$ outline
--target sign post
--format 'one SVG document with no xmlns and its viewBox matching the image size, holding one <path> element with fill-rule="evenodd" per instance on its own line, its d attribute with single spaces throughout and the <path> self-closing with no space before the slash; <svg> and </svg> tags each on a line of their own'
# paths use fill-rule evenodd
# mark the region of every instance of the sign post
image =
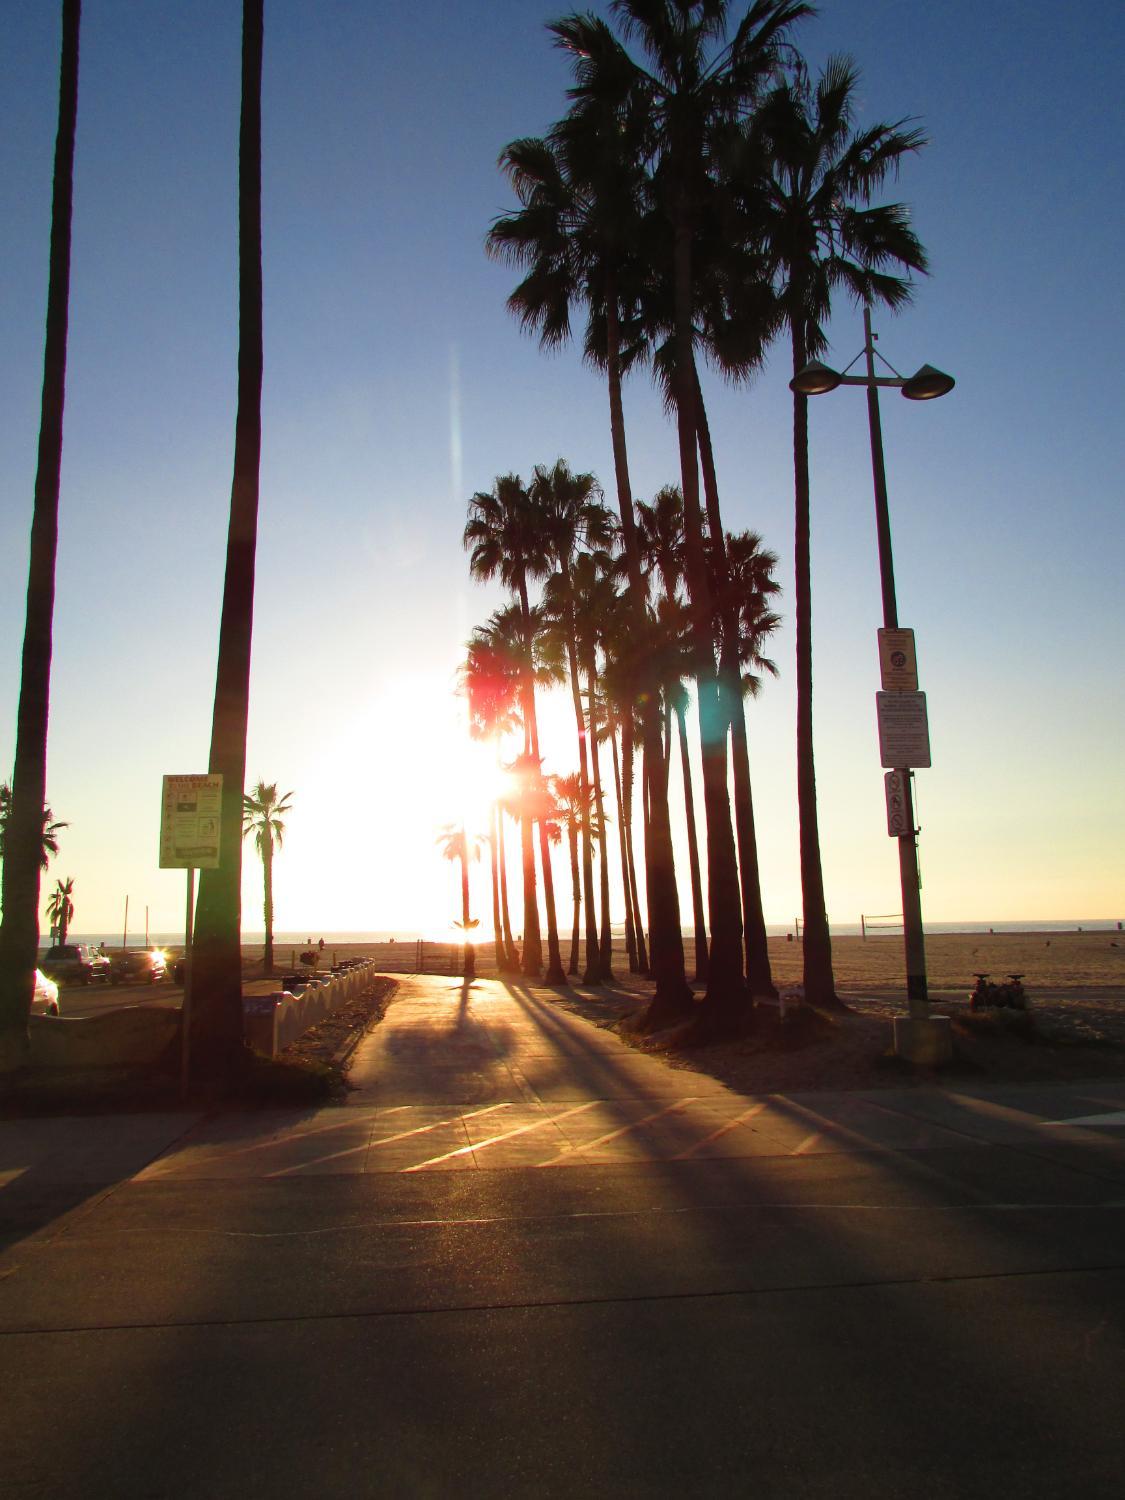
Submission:
<svg viewBox="0 0 1125 1500">
<path fill-rule="evenodd" d="M 218 868 L 220 851 L 221 805 L 223 778 L 221 774 L 189 774 L 185 775 L 166 775 L 163 780 L 160 840 L 160 868 L 184 868 L 187 873 L 187 899 L 185 919 L 185 961 L 184 992 L 181 1010 L 181 1097 L 186 1097 L 189 1077 L 192 980 L 192 952 L 195 882 L 195 870 L 202 868 Z"/>
</svg>

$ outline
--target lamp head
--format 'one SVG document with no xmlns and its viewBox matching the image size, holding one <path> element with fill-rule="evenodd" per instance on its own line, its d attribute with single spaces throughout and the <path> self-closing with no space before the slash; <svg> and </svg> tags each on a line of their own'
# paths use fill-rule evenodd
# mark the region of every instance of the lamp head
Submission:
<svg viewBox="0 0 1125 1500">
<path fill-rule="evenodd" d="M 836 389 L 841 382 L 842 376 L 836 371 L 817 360 L 812 360 L 797 373 L 789 383 L 791 391 L 806 396 L 813 396 L 827 393 Z"/>
<path fill-rule="evenodd" d="M 955 384 L 954 378 L 925 363 L 917 372 L 903 383 L 901 395 L 912 400 L 928 400 L 943 396 L 951 391 Z"/>
</svg>

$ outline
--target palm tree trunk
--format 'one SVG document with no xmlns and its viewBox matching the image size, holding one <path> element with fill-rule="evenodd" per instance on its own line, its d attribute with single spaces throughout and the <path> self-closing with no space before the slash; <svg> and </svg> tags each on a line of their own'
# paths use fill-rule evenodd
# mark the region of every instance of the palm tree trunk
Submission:
<svg viewBox="0 0 1125 1500">
<path fill-rule="evenodd" d="M 645 774 L 645 864 L 651 961 L 655 992 L 642 1024 L 652 1027 L 667 1024 L 690 1013 L 695 1001 L 686 980 L 678 894 L 667 795 L 667 778 L 660 776 L 655 763 L 659 756 L 660 724 L 651 682 L 639 682 L 646 701 L 642 721 Z M 616 288 L 611 274 L 606 289 L 607 331 L 607 370 L 612 441 L 618 502 L 629 583 L 628 594 L 639 634 L 647 615 L 647 598 L 642 572 L 628 467 L 621 393 L 620 342 Z"/>
<path fill-rule="evenodd" d="M 797 779 L 803 918 L 803 975 L 806 1000 L 814 1005 L 839 1005 L 835 990 L 829 930 L 826 914 L 818 828 L 813 737 L 812 688 L 810 526 L 807 397 L 794 392 L 795 554 L 795 598 L 797 673 Z M 807 362 L 803 331 L 795 326 L 792 331 L 794 374 Z"/>
<path fill-rule="evenodd" d="M 241 917 L 241 830 L 246 751 L 261 440 L 262 330 L 261 177 L 261 91 L 264 0 L 243 0 L 242 98 L 239 155 L 239 351 L 235 453 L 209 769 L 223 775 L 220 868 L 201 871 L 193 951 L 192 1057 L 198 1072 L 220 1076 L 236 1068 L 244 1058 L 240 941 Z"/>
<path fill-rule="evenodd" d="M 472 940 L 469 923 L 471 919 L 470 908 L 467 834 L 463 823 L 461 829 L 461 853 L 460 857 L 461 873 L 462 929 L 464 936 L 464 979 L 470 983 L 475 977 L 475 946 Z"/>
<path fill-rule="evenodd" d="M 628 862 L 628 878 L 631 904 L 634 913 L 637 950 L 638 971 L 646 977 L 650 971 L 645 938 L 645 922 L 640 906 L 634 854 L 633 827 L 634 744 L 630 710 L 622 726 L 622 783 L 624 814 L 623 818 Z"/>
<path fill-rule="evenodd" d="M 504 830 L 504 809 L 497 803 L 497 812 L 501 906 L 501 918 L 503 927 L 504 949 L 504 959 L 503 972 L 519 973 L 519 959 L 511 928 L 508 889 L 506 849 Z"/>
<path fill-rule="evenodd" d="M 264 916 L 265 938 L 263 961 L 263 972 L 272 974 L 274 959 L 273 924 L 272 860 L 273 854 L 271 834 L 267 826 L 264 832 L 262 851 L 264 893 Z"/>
<path fill-rule="evenodd" d="M 526 977 L 539 978 L 542 966 L 542 952 L 536 886 L 533 821 L 526 809 L 521 809 L 521 850 L 522 856 L 524 923 L 521 971 Z M 532 648 L 530 611 L 525 580 L 521 573 L 518 588 L 524 630 L 526 659 L 521 672 L 521 693 L 523 704 L 525 754 L 538 756 L 537 735 L 531 655 Z"/>
<path fill-rule="evenodd" d="M 591 787 L 588 756 L 588 737 L 581 699 L 577 650 L 577 635 L 568 563 L 564 559 L 561 569 L 566 610 L 568 664 L 573 707 L 577 729 L 580 785 L 584 810 L 590 808 Z M 597 922 L 594 906 L 592 838 L 589 817 L 582 818 L 582 874 L 585 905 L 585 970 L 582 977 L 585 984 L 599 983 L 603 976 Z"/>
<path fill-rule="evenodd" d="M 538 819 L 540 861 L 542 870 L 548 934 L 548 964 L 544 980 L 548 984 L 567 984 L 566 975 L 562 964 L 557 925 L 553 877 L 548 838 L 544 819 Z M 541 762 L 531 660 L 531 617 L 525 577 L 521 574 L 519 580 L 519 594 L 527 647 L 526 678 L 526 718 L 530 739 L 531 752 L 537 769 L 541 767 Z M 538 913 L 535 909 L 536 939 L 539 949 L 538 958 L 541 962 L 541 946 L 538 935 Z M 529 974 L 526 944 L 523 973 Z M 532 880 L 534 880 L 534 864 L 532 864 Z M 537 961 L 535 972 L 537 977 L 539 965 Z"/>
<path fill-rule="evenodd" d="M 497 827 L 501 816 L 498 802 L 494 801 L 491 808 L 489 836 L 491 888 L 494 935 L 494 957 L 498 975 L 502 974 L 505 969 L 499 892 L 498 843 Z"/>
<path fill-rule="evenodd" d="M 748 754 L 748 744 L 738 651 L 739 622 L 737 608 L 727 607 L 723 613 L 719 682 L 732 741 L 732 760 L 739 873 L 743 916 L 746 970 L 752 995 L 776 996 L 770 968 L 763 907 Z M 712 549 L 726 581 L 726 541 L 720 511 L 714 455 L 698 371 L 693 364 L 697 402 L 698 440 Z"/>
<path fill-rule="evenodd" d="M 608 719 L 615 793 L 618 816 L 619 848 L 625 909 L 625 938 L 629 972 L 635 973 L 638 969 L 635 923 L 629 879 L 628 856 L 620 766 L 617 742 L 617 732 L 614 718 L 611 712 Z"/>
<path fill-rule="evenodd" d="M 683 205 L 679 206 L 675 231 L 675 282 L 677 369 L 676 409 L 684 514 L 686 576 L 693 615 L 707 844 L 710 945 L 708 985 L 700 1015 L 701 1030 L 711 1036 L 729 1034 L 741 1028 L 749 1011 L 743 975 L 741 900 L 727 780 L 727 736 L 713 663 L 712 610 L 699 499 L 695 390 L 693 381 L 691 231 Z"/>
<path fill-rule="evenodd" d="M 589 734 L 595 802 L 598 827 L 601 918 L 600 952 L 601 964 L 601 978 L 612 982 L 612 935 L 610 919 L 610 901 L 608 844 L 597 735 L 596 712 L 596 667 L 592 652 L 586 662 L 589 720 Z"/>
<path fill-rule="evenodd" d="M 572 819 L 568 824 L 568 841 L 571 865 L 573 908 L 573 920 L 568 974 L 577 975 L 579 971 L 580 923 L 581 890 L 579 871 L 578 842 L 578 831 L 576 823 Z"/>
<path fill-rule="evenodd" d="M 706 984 L 708 974 L 708 948 L 695 813 L 685 712 L 681 704 L 676 708 L 685 802 L 685 811 L 688 840 L 694 926 L 696 963 L 695 981 Z"/>
<path fill-rule="evenodd" d="M 53 620 L 68 329 L 73 170 L 78 88 L 80 0 L 63 0 L 58 127 L 55 146 L 49 270 L 41 409 L 11 802 L 5 841 L 2 881 L 3 915 L 0 924 L 0 1072 L 18 1066 L 26 1051 L 39 936 L 39 910 Z"/>
</svg>

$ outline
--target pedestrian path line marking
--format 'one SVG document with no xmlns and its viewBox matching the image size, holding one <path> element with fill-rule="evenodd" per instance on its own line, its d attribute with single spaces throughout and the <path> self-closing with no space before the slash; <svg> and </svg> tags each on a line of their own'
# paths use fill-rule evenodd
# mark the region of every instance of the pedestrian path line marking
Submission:
<svg viewBox="0 0 1125 1500">
<path fill-rule="evenodd" d="M 789 1154 L 795 1156 L 802 1154 L 820 1139 L 822 1133 L 819 1131 L 814 1131 L 803 1139 Z"/>
<path fill-rule="evenodd" d="M 672 1160 L 680 1160 L 686 1158 L 702 1147 L 713 1142 L 764 1110 L 767 1106 L 768 1101 L 762 1100 L 726 1123 L 670 1158 Z"/>
<path fill-rule="evenodd" d="M 358 1113 L 350 1121 L 345 1119 L 332 1124 L 303 1131 L 291 1131 L 282 1135 L 259 1140 L 246 1145 L 208 1154 L 205 1159 L 206 1165 L 288 1143 L 295 1140 L 301 1140 L 355 1126 L 361 1122 Z M 187 1151 L 206 1149 L 206 1143 L 193 1142 L 190 1135 L 180 1142 L 174 1154 L 158 1158 L 146 1171 L 146 1176 L 166 1175 L 175 1169 L 176 1160 Z M 397 1106 L 376 1112 L 382 1114 L 396 1113 L 411 1106 Z M 375 1110 L 368 1122 L 373 1127 Z"/>
<path fill-rule="evenodd" d="M 542 1119 L 458 1149 L 402 1169 L 403 1172 L 414 1172 L 512 1139 L 592 1108 L 602 1101 L 590 1101 L 564 1112 L 558 1116 L 545 1115 Z"/>
<path fill-rule="evenodd" d="M 1095 1125 L 1112 1126 L 1125 1126 L 1125 1110 L 1047 1121 L 1042 1121 L 1044 1125 L 1055 1126 L 1091 1126 Z"/>
<path fill-rule="evenodd" d="M 382 1138 L 377 1141 L 369 1141 L 360 1146 L 331 1154 L 266 1174 L 270 1177 L 292 1175 L 324 1162 L 375 1149 L 380 1146 L 428 1132 L 465 1119 L 511 1107 L 509 1103 L 503 1103 L 478 1110 L 469 1115 L 458 1114 L 451 1117 Z"/>
<path fill-rule="evenodd" d="M 583 1143 L 579 1146 L 568 1143 L 560 1152 L 559 1158 L 552 1162 L 542 1164 L 545 1168 L 560 1164 L 563 1158 L 577 1151 L 585 1152 L 612 1141 L 670 1113 L 680 1111 L 689 1104 L 697 1101 L 697 1096 L 690 1096 L 674 1103 L 639 1120 L 627 1124 L 592 1141 Z"/>
</svg>

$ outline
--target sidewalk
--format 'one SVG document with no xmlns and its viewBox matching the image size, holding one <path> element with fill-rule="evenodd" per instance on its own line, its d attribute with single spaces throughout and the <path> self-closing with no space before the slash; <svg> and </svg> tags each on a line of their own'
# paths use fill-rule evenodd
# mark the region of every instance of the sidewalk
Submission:
<svg viewBox="0 0 1125 1500">
<path fill-rule="evenodd" d="M 631 1049 L 613 1034 L 568 1013 L 545 988 L 480 979 L 468 990 L 457 979 L 405 976 L 386 1016 L 356 1050 L 350 1076 L 355 1091 L 342 1108 L 205 1115 L 193 1113 L 4 1122 L 0 1151 L 0 1188 L 19 1179 L 93 1186 L 102 1183 L 494 1170 L 508 1168 L 567 1169 L 614 1164 L 949 1149 L 974 1144 L 1030 1144 L 1052 1156 L 1079 1144 L 1111 1158 L 1125 1158 L 1125 1083 L 998 1087 L 986 1091 L 946 1088 L 745 1096 L 707 1076 Z"/>
</svg>

